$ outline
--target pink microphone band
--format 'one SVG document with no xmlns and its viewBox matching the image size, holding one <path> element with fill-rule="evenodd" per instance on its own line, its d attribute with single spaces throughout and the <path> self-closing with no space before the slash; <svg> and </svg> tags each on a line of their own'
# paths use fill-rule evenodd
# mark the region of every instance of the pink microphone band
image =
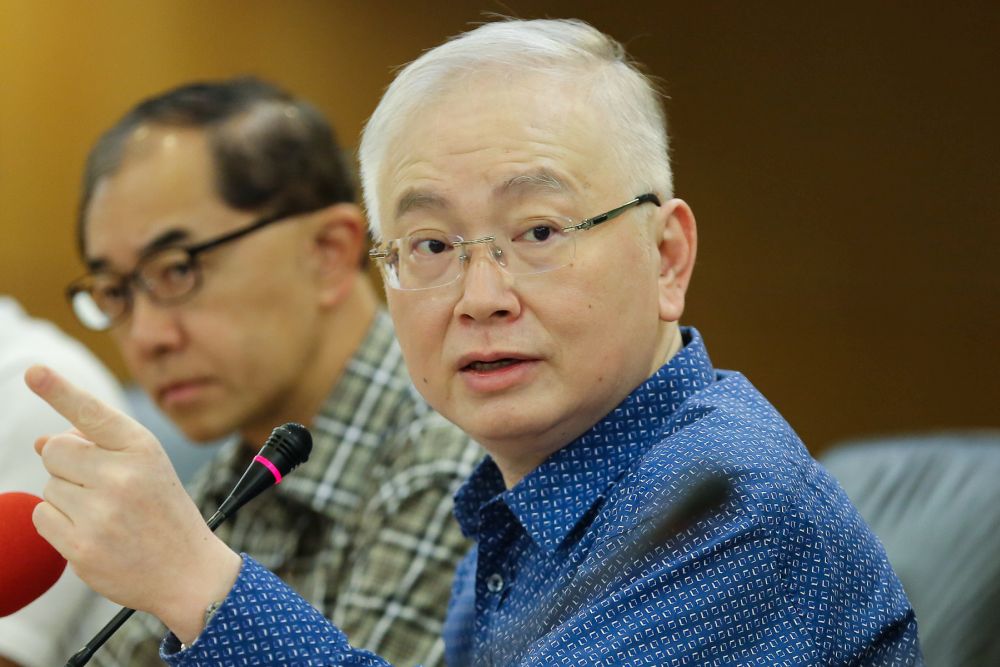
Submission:
<svg viewBox="0 0 1000 667">
<path fill-rule="evenodd" d="M 275 479 L 275 484 L 279 484 L 282 480 L 282 474 L 272 462 L 260 455 L 257 455 L 253 460 L 261 464 L 271 472 Z"/>
</svg>

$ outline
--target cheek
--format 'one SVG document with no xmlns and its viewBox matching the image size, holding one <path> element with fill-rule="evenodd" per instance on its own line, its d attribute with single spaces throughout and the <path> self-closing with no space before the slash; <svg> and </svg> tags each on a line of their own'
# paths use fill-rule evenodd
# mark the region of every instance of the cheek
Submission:
<svg viewBox="0 0 1000 667">
<path fill-rule="evenodd" d="M 571 285 L 561 292 L 563 299 L 552 299 L 548 305 L 548 327 L 559 327 L 560 338 L 573 341 L 581 348 L 576 351 L 583 363 L 591 367 L 602 364 L 614 364 L 635 355 L 635 350 L 652 343 L 650 338 L 656 335 L 658 320 L 656 265 L 644 248 L 634 248 L 634 252 L 622 252 L 613 263 L 578 271 Z"/>
<path fill-rule="evenodd" d="M 390 292 L 387 296 L 387 307 L 393 322 L 402 351 L 413 382 L 422 392 L 436 383 L 443 369 L 441 361 L 451 315 L 451 310 L 443 300 L 427 294 L 402 294 Z"/>
<path fill-rule="evenodd" d="M 148 354 L 143 354 L 133 338 L 123 332 L 116 332 L 112 335 L 117 348 L 132 378 L 145 387 L 145 377 L 151 369 L 150 358 Z M 120 328 L 128 327 L 127 323 Z"/>
</svg>

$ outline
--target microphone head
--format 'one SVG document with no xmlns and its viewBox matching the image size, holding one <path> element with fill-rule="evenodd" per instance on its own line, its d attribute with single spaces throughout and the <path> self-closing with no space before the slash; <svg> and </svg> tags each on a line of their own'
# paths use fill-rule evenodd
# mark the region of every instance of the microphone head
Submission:
<svg viewBox="0 0 1000 667">
<path fill-rule="evenodd" d="M 35 507 L 42 499 L 27 493 L 14 492 L 0 494 L 0 618 L 12 614 L 42 595 L 58 580 L 65 568 L 67 562 L 50 544 L 39 535 L 32 522 L 32 514 Z"/>
<path fill-rule="evenodd" d="M 312 439 L 308 429 L 298 423 L 287 423 L 273 429 L 271 434 L 241 478 L 215 514 L 208 520 L 208 524 L 213 530 L 247 502 L 265 490 L 281 482 L 283 478 L 299 465 L 307 460 L 312 448 Z"/>
<path fill-rule="evenodd" d="M 282 476 L 287 475 L 299 465 L 307 461 L 312 449 L 312 439 L 309 430 L 301 424 L 290 422 L 274 428 L 272 432 L 262 449 L 260 455 L 270 461 L 280 472 Z"/>
</svg>

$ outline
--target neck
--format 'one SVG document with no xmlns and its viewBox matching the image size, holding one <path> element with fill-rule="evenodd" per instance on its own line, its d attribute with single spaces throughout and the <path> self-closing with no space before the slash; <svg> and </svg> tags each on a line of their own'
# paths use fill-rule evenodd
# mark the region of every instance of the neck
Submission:
<svg viewBox="0 0 1000 667">
<path fill-rule="evenodd" d="M 503 477 L 506 488 L 510 489 L 552 455 L 586 432 L 566 432 L 565 424 L 555 424 L 549 432 L 538 438 L 539 447 L 527 451 L 521 446 L 501 446 L 487 447 Z M 680 351 L 683 345 L 679 324 L 675 322 L 663 323 L 657 344 L 650 356 L 650 367 L 640 383 L 630 388 L 628 394 L 654 374 Z M 613 405 L 598 420 L 602 419 L 616 406 L 626 398 L 627 394 L 617 398 Z M 515 456 L 504 456 L 504 452 L 516 452 Z"/>
<path fill-rule="evenodd" d="M 661 367 L 670 362 L 673 358 L 683 347 L 683 341 L 679 323 L 675 322 L 665 324 L 664 329 L 665 329 L 658 352 L 654 359 L 654 362 L 649 374 L 650 378 Z"/>
<path fill-rule="evenodd" d="M 267 417 L 239 431 L 244 442 L 259 445 L 264 442 L 275 426 L 291 421 L 310 427 L 334 386 L 340 379 L 345 367 L 364 339 L 378 308 L 378 300 L 369 280 L 359 274 L 346 298 L 321 316 L 321 321 L 313 350 L 303 365 L 304 371 L 300 378 L 293 395 L 279 398 L 281 404 L 268 412 Z"/>
</svg>

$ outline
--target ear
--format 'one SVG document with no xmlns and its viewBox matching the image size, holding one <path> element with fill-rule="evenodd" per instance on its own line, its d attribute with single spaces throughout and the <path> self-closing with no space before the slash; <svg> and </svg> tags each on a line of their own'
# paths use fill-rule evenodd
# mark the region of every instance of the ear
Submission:
<svg viewBox="0 0 1000 667">
<path fill-rule="evenodd" d="M 360 207 L 349 203 L 338 203 L 312 213 L 307 240 L 309 264 L 318 285 L 321 305 L 328 306 L 337 305 L 349 294 L 360 274 L 361 256 L 366 247 L 367 229 Z"/>
<path fill-rule="evenodd" d="M 660 319 L 665 322 L 678 322 L 684 310 L 686 292 L 693 270 L 697 247 L 697 234 L 695 218 L 689 206 L 683 200 L 674 198 L 665 204 L 662 213 L 665 217 L 662 222 L 662 226 L 657 226 L 657 242 L 660 264 L 658 283 L 659 287 L 659 309 Z"/>
</svg>

